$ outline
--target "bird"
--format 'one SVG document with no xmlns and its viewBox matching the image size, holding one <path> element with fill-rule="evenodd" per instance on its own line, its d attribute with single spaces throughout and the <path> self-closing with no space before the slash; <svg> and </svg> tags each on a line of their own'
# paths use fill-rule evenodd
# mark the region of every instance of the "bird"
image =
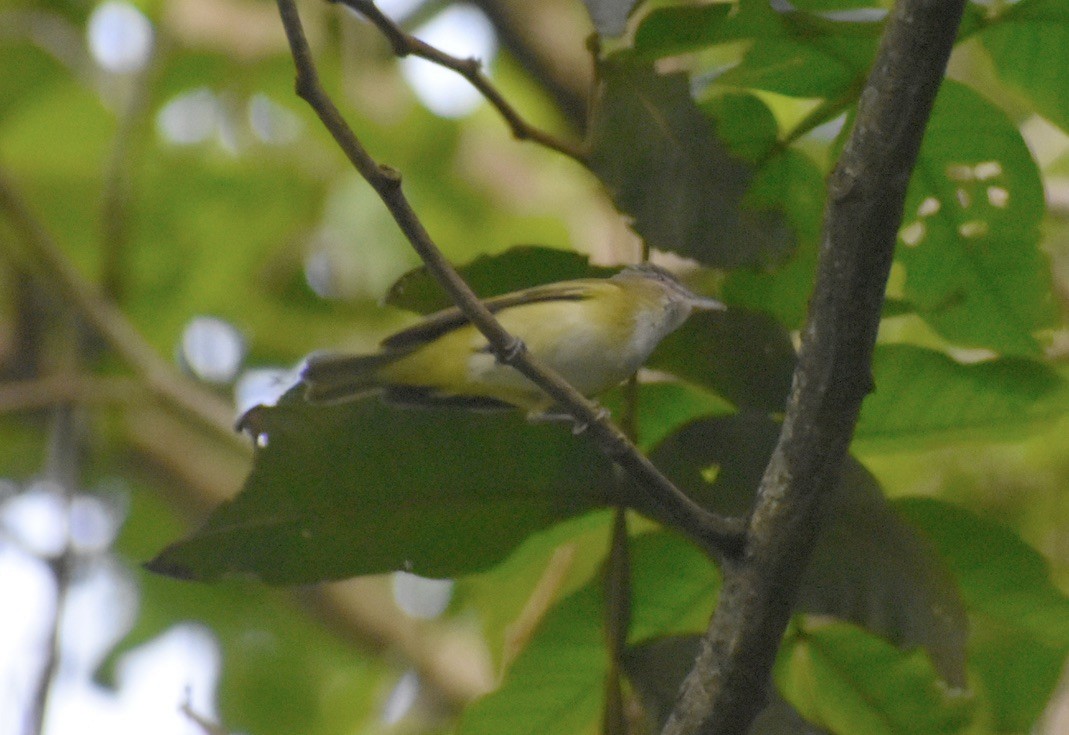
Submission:
<svg viewBox="0 0 1069 735">
<path fill-rule="evenodd" d="M 483 300 L 484 304 L 509 333 L 521 340 L 537 359 L 561 375 L 581 393 L 591 398 L 626 380 L 637 371 L 664 338 L 682 325 L 694 311 L 718 311 L 727 308 L 720 301 L 693 293 L 666 269 L 646 263 L 626 267 L 610 277 L 569 280 L 537 286 Z M 305 399 L 312 403 L 329 403 L 349 400 L 379 391 L 388 403 L 415 406 L 450 406 L 479 410 L 509 408 L 525 410 L 530 418 L 555 415 L 554 402 L 525 376 L 499 360 L 485 338 L 460 310 L 453 306 L 430 315 L 382 340 L 379 351 L 368 355 L 318 351 L 307 358 L 301 370 Z"/>
</svg>

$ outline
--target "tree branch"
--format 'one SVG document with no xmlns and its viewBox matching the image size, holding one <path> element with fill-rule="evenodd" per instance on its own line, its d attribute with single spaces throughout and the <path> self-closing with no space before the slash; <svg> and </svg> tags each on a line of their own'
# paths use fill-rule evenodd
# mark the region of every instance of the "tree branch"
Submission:
<svg viewBox="0 0 1069 735">
<path fill-rule="evenodd" d="M 481 62 L 475 58 L 463 59 L 446 53 L 407 33 L 376 6 L 374 0 L 328 0 L 333 3 L 344 5 L 364 17 L 376 27 L 388 41 L 397 57 L 414 56 L 432 62 L 457 73 L 474 86 L 498 112 L 508 125 L 514 137 L 520 140 L 530 140 L 569 157 L 581 164 L 587 166 L 587 153 L 578 145 L 559 138 L 528 123 L 506 99 L 483 72 Z"/>
<path fill-rule="evenodd" d="M 719 603 L 693 669 L 683 684 L 678 702 L 664 729 L 665 735 L 746 733 L 765 702 L 770 671 L 793 606 L 798 583 L 820 528 L 827 498 L 841 471 L 863 398 L 872 389 L 871 362 L 887 280 L 909 180 L 963 10 L 965 0 L 900 0 L 891 14 L 868 82 L 861 96 L 855 127 L 831 179 L 815 289 L 782 432 L 760 486 L 743 559 L 726 567 Z"/>
<path fill-rule="evenodd" d="M 158 398 L 196 418 L 229 441 L 242 444 L 233 430 L 234 410 L 229 404 L 182 375 L 156 352 L 119 308 L 99 294 L 77 271 L 67 259 L 50 234 L 30 210 L 7 177 L 0 171 L 0 210 L 5 212 L 22 240 L 28 264 L 38 269 L 48 281 L 97 333 L 101 335 L 124 361 L 134 369 Z"/>
<path fill-rule="evenodd" d="M 376 191 L 415 250 L 455 303 L 486 338 L 499 361 L 514 368 L 541 388 L 555 403 L 568 409 L 578 426 L 587 431 L 609 457 L 625 469 L 648 495 L 659 520 L 681 530 L 718 558 L 734 557 L 741 547 L 743 525 L 740 520 L 724 518 L 699 506 L 666 478 L 607 417 L 604 409 L 578 392 L 561 377 L 534 359 L 522 342 L 506 332 L 448 262 L 432 240 L 401 190 L 401 175 L 393 169 L 378 164 L 363 147 L 322 86 L 293 0 L 278 0 L 279 10 L 296 66 L 296 91 L 313 109 L 353 165 Z"/>
<path fill-rule="evenodd" d="M 37 410 L 68 404 L 80 406 L 93 405 L 130 404 L 145 400 L 148 396 L 139 382 L 132 378 L 118 377 L 100 377 L 84 373 L 64 373 L 39 378 L 0 383 L 0 414 L 21 411 Z"/>
</svg>

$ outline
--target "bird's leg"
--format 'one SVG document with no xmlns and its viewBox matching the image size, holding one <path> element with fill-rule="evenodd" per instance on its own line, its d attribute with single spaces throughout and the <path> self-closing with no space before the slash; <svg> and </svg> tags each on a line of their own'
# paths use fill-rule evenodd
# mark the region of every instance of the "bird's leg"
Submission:
<svg viewBox="0 0 1069 735">
<path fill-rule="evenodd" d="M 589 429 L 589 424 L 578 420 L 565 408 L 557 404 L 552 404 L 544 408 L 534 409 L 528 412 L 526 416 L 527 420 L 532 423 L 547 423 L 564 422 L 573 424 L 572 431 L 574 435 L 578 435 Z M 601 420 L 610 416 L 609 410 L 604 407 L 599 407 L 597 419 Z"/>
</svg>

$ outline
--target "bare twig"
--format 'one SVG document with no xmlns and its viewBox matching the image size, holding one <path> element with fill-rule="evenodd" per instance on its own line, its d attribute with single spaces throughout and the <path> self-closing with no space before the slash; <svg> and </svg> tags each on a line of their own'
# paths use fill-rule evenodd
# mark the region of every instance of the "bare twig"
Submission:
<svg viewBox="0 0 1069 735">
<path fill-rule="evenodd" d="M 85 449 L 85 424 L 80 410 L 71 404 L 59 404 L 53 410 L 47 457 L 42 475 L 61 495 L 64 516 L 62 520 L 63 548 L 54 556 L 45 557 L 54 585 L 54 602 L 48 638 L 44 653 L 44 663 L 38 676 L 31 701 L 26 733 L 30 735 L 40 735 L 45 732 L 46 718 L 62 656 L 62 623 L 76 564 L 78 560 L 69 530 L 72 499 L 81 483 Z M 60 360 L 60 370 L 71 371 L 79 369 L 84 359 L 85 343 L 82 324 L 74 317 L 61 325 L 66 337 Z"/>
<path fill-rule="evenodd" d="M 154 51 L 147 63 L 135 76 L 126 80 L 129 84 L 119 103 L 118 125 L 105 169 L 102 202 L 101 293 L 108 299 L 117 303 L 122 301 L 125 279 L 123 269 L 129 235 L 128 220 L 131 156 L 135 135 L 149 108 L 150 82 L 154 74 L 157 55 Z"/>
<path fill-rule="evenodd" d="M 221 725 L 198 713 L 193 707 L 191 703 L 191 692 L 187 690 L 184 699 L 179 708 L 180 712 L 201 729 L 204 735 L 229 735 L 229 731 Z"/>
<path fill-rule="evenodd" d="M 474 4 L 484 13 L 494 27 L 502 44 L 509 53 L 555 102 L 557 107 L 576 130 L 585 131 L 589 115 L 589 95 L 594 82 L 594 60 L 583 42 L 593 31 L 593 27 L 571 28 L 570 20 L 584 16 L 574 13 L 574 7 L 566 1 L 532 3 L 527 0 L 472 0 Z"/>
<path fill-rule="evenodd" d="M 26 264 L 39 269 L 42 275 L 81 315 L 141 377 L 157 397 L 200 421 L 228 440 L 241 445 L 246 444 L 233 432 L 234 410 L 228 403 L 184 376 L 156 353 L 122 311 L 103 297 L 77 272 L 40 221 L 32 213 L 7 177 L 0 171 L 0 211 L 5 212 L 22 241 Z"/>
<path fill-rule="evenodd" d="M 561 139 L 528 123 L 506 99 L 483 72 L 481 61 L 473 58 L 465 59 L 448 54 L 407 33 L 377 7 L 373 0 L 329 0 L 335 3 L 342 4 L 363 16 L 380 31 L 390 44 L 398 57 L 413 56 L 429 61 L 456 72 L 476 88 L 498 112 L 508 125 L 514 137 L 520 140 L 530 140 L 569 157 L 582 164 L 587 165 L 587 153 L 581 146 Z"/>
<path fill-rule="evenodd" d="M 55 588 L 53 612 L 46 646 L 44 663 L 36 681 L 26 728 L 27 735 L 41 735 L 45 730 L 45 720 L 61 658 L 62 632 L 62 621 L 76 559 L 68 533 L 62 550 L 56 557 L 47 559 Z M 55 408 L 50 439 L 50 451 L 45 475 L 62 489 L 65 513 L 69 516 L 70 504 L 79 470 L 82 438 L 76 425 L 77 421 L 73 408 L 65 405 Z"/>
<path fill-rule="evenodd" d="M 717 557 L 733 557 L 741 548 L 743 525 L 741 520 L 724 518 L 701 507 L 682 492 L 661 473 L 607 417 L 607 412 L 595 402 L 583 396 L 561 377 L 533 359 L 522 342 L 506 332 L 448 262 L 432 240 L 401 190 L 401 176 L 397 171 L 377 163 L 361 145 L 322 86 L 293 0 L 278 0 L 279 9 L 295 63 L 297 94 L 308 102 L 353 165 L 376 191 L 415 250 L 455 303 L 486 338 L 500 361 L 516 369 L 542 389 L 556 404 L 567 408 L 579 426 L 584 427 L 607 455 L 629 472 L 652 502 L 651 512 L 658 513 L 662 522 L 680 529 Z"/>
<path fill-rule="evenodd" d="M 764 703 L 769 674 L 792 609 L 797 588 L 823 519 L 826 500 L 838 478 L 864 396 L 872 389 L 871 359 L 908 182 L 963 11 L 964 0 L 899 0 L 890 18 L 868 82 L 861 96 L 855 127 L 831 180 L 816 283 L 781 436 L 761 482 L 742 560 L 726 566 L 718 607 L 663 733 L 670 735 L 746 733 Z"/>
</svg>

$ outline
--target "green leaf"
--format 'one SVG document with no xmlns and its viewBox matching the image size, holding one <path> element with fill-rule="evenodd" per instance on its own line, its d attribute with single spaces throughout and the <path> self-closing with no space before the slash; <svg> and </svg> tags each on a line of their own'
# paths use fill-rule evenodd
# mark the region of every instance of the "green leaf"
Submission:
<svg viewBox="0 0 1069 735">
<path fill-rule="evenodd" d="M 640 383 L 637 402 L 637 444 L 645 451 L 656 445 L 671 433 L 697 418 L 734 412 L 734 407 L 727 401 L 699 387 L 679 382 Z M 610 392 L 603 397 L 602 402 L 617 418 L 625 415 L 624 390 Z"/>
<path fill-rule="evenodd" d="M 490 648 L 496 662 L 507 664 L 526 646 L 525 634 L 538 622 L 538 614 L 551 610 L 558 600 L 569 596 L 588 583 L 601 567 L 607 551 L 612 524 L 612 511 L 604 510 L 563 521 L 545 530 L 531 534 L 503 561 L 487 571 L 457 579 L 454 589 L 454 607 L 458 609 L 473 608 L 479 617 L 480 629 Z"/>
<path fill-rule="evenodd" d="M 992 707 L 997 732 L 1029 731 L 1046 705 L 1060 677 L 1062 666 L 1069 649 L 1069 599 L 1052 584 L 1046 560 L 1007 529 L 943 502 L 925 498 L 910 498 L 898 501 L 896 507 L 931 538 L 953 572 L 969 612 L 973 631 L 970 642 L 970 663 L 980 677 Z"/>
<path fill-rule="evenodd" d="M 969 656 L 970 672 L 977 688 L 982 694 L 990 711 L 991 732 L 1031 732 L 1036 730 L 1037 722 L 1057 694 L 1059 684 L 1062 680 L 1068 650 L 1064 644 L 1059 644 L 1013 625 L 973 615 L 970 635 Z"/>
<path fill-rule="evenodd" d="M 1038 170 L 1016 126 L 999 110 L 965 86 L 947 81 L 940 90 L 908 193 L 897 258 L 905 270 L 905 297 L 914 303 L 920 316 L 950 341 L 964 345 L 986 347 L 1004 354 L 1035 356 L 1041 352 L 1034 333 L 1054 323 L 1049 266 L 1038 248 L 1039 222 L 1044 210 L 1043 191 Z"/>
<path fill-rule="evenodd" d="M 323 406 L 306 404 L 296 387 L 274 408 L 259 407 L 249 418 L 254 432 L 267 444 L 256 452 L 253 469 L 238 497 L 217 509 L 201 530 L 170 546 L 148 565 L 153 571 L 207 581 L 229 573 L 252 574 L 270 584 L 297 584 L 405 569 L 428 577 L 451 577 L 484 569 L 497 562 L 533 532 L 603 504 L 613 480 L 609 461 L 587 441 L 571 436 L 564 427 L 528 424 L 516 411 L 482 414 L 446 409 L 407 409 L 385 405 L 373 396 L 354 402 Z"/>
<path fill-rule="evenodd" d="M 460 735 L 503 732 L 571 735 L 588 731 L 600 714 L 609 662 L 603 633 L 603 581 L 599 575 L 552 610 L 546 617 L 537 633 L 509 670 L 501 688 L 465 709 L 458 731 Z M 701 630 L 707 622 L 719 584 L 718 573 L 703 553 L 673 533 L 651 532 L 631 538 L 632 594 L 633 600 L 631 638 L 636 639 Z"/>
<path fill-rule="evenodd" d="M 952 578 L 937 551 L 888 505 L 876 480 L 855 460 L 849 459 L 829 504 L 828 517 L 803 577 L 797 610 L 842 618 L 863 626 L 904 647 L 923 646 L 931 655 L 944 679 L 956 685 L 964 684 L 965 612 Z M 760 414 L 742 413 L 693 422 L 663 441 L 650 456 L 654 463 L 695 500 L 724 514 L 739 515 L 748 512 L 779 433 L 779 426 Z"/>
<path fill-rule="evenodd" d="M 949 691 L 942 685 L 931 663 L 921 651 L 904 652 L 881 639 L 845 623 L 823 623 L 818 625 L 802 622 L 787 638 L 777 660 L 773 674 L 780 692 L 806 719 L 839 735 L 921 735 L 963 732 L 971 720 L 972 706 L 970 698 L 960 691 Z"/>
<path fill-rule="evenodd" d="M 844 37 L 828 35 L 758 38 L 741 62 L 716 79 L 718 85 L 764 90 L 795 97 L 814 98 L 840 98 L 851 93 L 852 89 L 859 91 L 875 51 L 875 37 Z"/>
<path fill-rule="evenodd" d="M 716 135 L 713 126 L 692 99 L 687 78 L 682 74 L 659 75 L 649 66 L 616 58 L 603 62 L 591 129 L 591 168 L 608 189 L 618 209 L 634 218 L 633 227 L 651 247 L 673 251 L 716 267 L 736 267 L 746 264 L 761 264 L 782 259 L 794 244 L 781 212 L 755 207 L 746 197 L 754 174 L 749 166 L 729 154 Z"/>
<path fill-rule="evenodd" d="M 888 504 L 876 479 L 861 464 L 851 459 L 845 466 L 822 533 L 807 565 L 796 606 L 797 611 L 830 616 L 857 624 L 904 649 L 923 647 L 941 678 L 951 687 L 966 687 L 966 651 L 968 624 L 965 608 L 952 574 L 932 543 L 905 520 Z"/>
<path fill-rule="evenodd" d="M 781 17 L 765 2 L 745 2 L 741 3 L 715 3 L 697 6 L 682 6 L 658 8 L 649 13 L 637 29 L 634 44 L 634 52 L 640 58 L 654 58 L 695 51 L 726 42 L 765 36 L 782 36 L 785 32 Z"/>
<path fill-rule="evenodd" d="M 754 41 L 739 63 L 718 76 L 715 82 L 719 85 L 758 89 L 801 97 L 822 98 L 840 98 L 859 86 L 871 64 L 881 24 L 873 22 L 849 22 L 791 7 L 786 9 L 759 2 L 719 3 L 696 7 L 661 8 L 650 13 L 637 30 L 634 47 L 638 58 L 657 58 L 668 55 L 697 51 L 727 42 L 745 40 Z M 863 6 L 853 3 L 840 4 L 800 3 L 799 7 L 816 5 L 813 10 L 850 10 Z"/>
<path fill-rule="evenodd" d="M 591 584 L 569 597 L 549 614 L 530 645 L 517 659 L 500 688 L 465 708 L 456 731 L 460 735 L 499 735 L 506 732 L 512 735 L 576 735 L 589 731 L 599 716 L 602 706 L 608 662 L 601 631 L 602 609 L 600 584 Z"/>
<path fill-rule="evenodd" d="M 813 287 L 825 194 L 823 175 L 811 159 L 796 150 L 787 150 L 769 159 L 758 171 L 748 197 L 757 202 L 769 202 L 768 206 L 781 206 L 800 243 L 789 260 L 774 268 L 738 269 L 730 273 L 724 285 L 723 294 L 729 303 L 769 313 L 789 329 L 799 329 L 804 321 Z"/>
<path fill-rule="evenodd" d="M 930 536 L 955 575 L 969 613 L 979 613 L 1058 645 L 1069 647 L 1069 599 L 1052 584 L 1047 563 L 1040 554 L 1023 542 L 1008 529 L 974 515 L 965 510 L 932 499 L 910 498 L 895 503 L 898 509 Z"/>
<path fill-rule="evenodd" d="M 631 585 L 633 601 L 631 614 L 630 641 L 637 642 L 659 637 L 704 631 L 712 614 L 720 581 L 719 573 L 705 554 L 688 541 L 673 532 L 661 531 L 643 534 L 631 540 Z"/>
<path fill-rule="evenodd" d="M 757 163 L 770 154 L 777 141 L 779 130 L 777 121 L 771 110 L 764 102 L 754 95 L 738 93 L 728 93 L 716 97 L 701 105 L 703 110 L 711 119 L 715 120 L 718 136 L 728 147 L 731 154 L 752 163 Z"/>
<path fill-rule="evenodd" d="M 1029 431 L 1064 414 L 1069 404 L 1069 385 L 1057 372 L 1038 362 L 1022 358 L 1002 358 L 974 364 L 960 364 L 941 352 L 908 345 L 882 345 L 877 347 L 873 367 L 875 390 L 865 399 L 854 439 L 862 448 L 879 450 L 922 447 L 964 439 L 1006 439 Z"/>
<path fill-rule="evenodd" d="M 1069 85 L 1065 84 L 1064 70 L 1069 67 L 1069 6 L 1062 0 L 1023 0 L 1013 4 L 1005 4 L 1006 10 L 983 29 L 980 38 L 995 62 L 996 71 L 1002 79 L 1033 101 L 1039 113 L 1064 130 L 1069 131 Z"/>
<path fill-rule="evenodd" d="M 789 335 L 781 325 L 765 314 L 732 307 L 726 311 L 695 314 L 679 329 L 664 340 L 647 363 L 649 367 L 669 372 L 690 382 L 707 388 L 742 408 L 758 408 L 773 413 L 783 412 L 795 364 L 795 354 Z"/>
</svg>

